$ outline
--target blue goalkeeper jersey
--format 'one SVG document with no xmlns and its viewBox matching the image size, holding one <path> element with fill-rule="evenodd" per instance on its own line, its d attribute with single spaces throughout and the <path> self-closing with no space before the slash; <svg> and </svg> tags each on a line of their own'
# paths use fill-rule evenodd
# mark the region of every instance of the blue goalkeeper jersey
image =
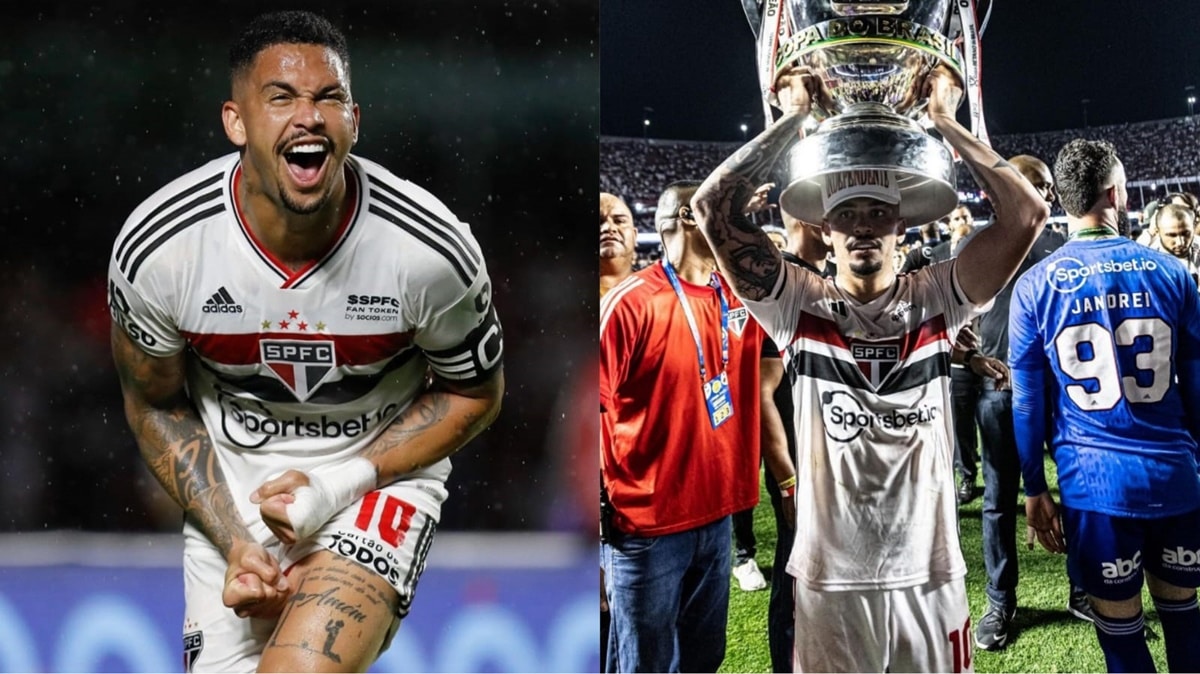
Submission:
<svg viewBox="0 0 1200 674">
<path fill-rule="evenodd" d="M 1009 323 L 1014 422 L 1027 495 L 1044 493 L 1043 444 L 1048 444 L 1057 468 L 1062 503 L 1068 507 L 1127 517 L 1161 517 L 1200 508 L 1200 478 L 1197 474 L 1197 444 L 1200 428 L 1200 297 L 1185 268 L 1176 259 L 1123 238 L 1073 240 L 1023 274 L 1015 283 Z"/>
</svg>

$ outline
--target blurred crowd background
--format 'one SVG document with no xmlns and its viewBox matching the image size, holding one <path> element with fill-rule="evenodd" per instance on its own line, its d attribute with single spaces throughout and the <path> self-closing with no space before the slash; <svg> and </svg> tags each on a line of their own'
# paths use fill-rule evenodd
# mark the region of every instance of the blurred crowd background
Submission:
<svg viewBox="0 0 1200 674">
<path fill-rule="evenodd" d="M 1196 142 L 1200 129 L 1200 120 L 1193 114 L 1177 118 L 1031 133 L 995 135 L 989 140 L 1001 156 L 1032 155 L 1052 166 L 1059 150 L 1071 140 L 1078 138 L 1107 140 L 1113 144 L 1127 171 L 1130 211 L 1137 211 L 1150 202 L 1177 190 L 1200 194 L 1200 145 Z M 621 196 L 631 208 L 640 232 L 654 232 L 652 210 L 663 188 L 672 181 L 680 179 L 702 179 L 740 146 L 741 142 L 707 142 L 602 136 L 600 190 Z M 991 216 L 990 207 L 969 172 L 960 166 L 956 172 L 960 203 L 969 206 L 977 220 Z M 1052 207 L 1052 217 L 1065 215 L 1056 201 Z M 781 224 L 775 211 L 774 222 L 761 224 Z"/>
<path fill-rule="evenodd" d="M 179 531 L 181 515 L 143 466 L 123 415 L 120 390 L 109 352 L 105 275 L 113 238 L 131 209 L 160 186 L 209 159 L 233 151 L 220 126 L 220 105 L 228 97 L 227 48 L 238 31 L 253 15 L 282 5 L 253 2 L 166 3 L 130 0 L 100 4 L 20 3 L 7 7 L 0 29 L 0 222 L 4 239 L 0 253 L 0 530 Z M 518 3 L 353 0 L 341 3 L 294 2 L 285 6 L 320 11 L 346 32 L 350 44 L 353 95 L 362 108 L 359 154 L 432 191 L 472 227 L 484 250 L 505 332 L 507 391 L 502 414 L 494 426 L 456 456 L 443 529 L 524 530 L 575 526 L 577 501 L 594 500 L 594 492 L 579 496 L 568 487 L 573 375 L 595 350 L 595 241 L 579 225 L 594 212 L 598 126 L 597 3 L 581 0 Z"/>
</svg>

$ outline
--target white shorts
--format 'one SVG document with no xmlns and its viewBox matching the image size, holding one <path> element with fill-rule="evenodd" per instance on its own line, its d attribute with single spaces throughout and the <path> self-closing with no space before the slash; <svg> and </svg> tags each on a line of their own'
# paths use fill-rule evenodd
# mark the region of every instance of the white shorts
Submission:
<svg viewBox="0 0 1200 674">
<path fill-rule="evenodd" d="M 972 650 L 973 640 L 964 578 L 895 590 L 815 591 L 797 582 L 795 589 L 795 645 L 793 654 L 794 672 L 973 672 Z"/>
<path fill-rule="evenodd" d="M 422 478 L 402 481 L 372 492 L 334 516 L 312 538 L 287 549 L 272 536 L 262 542 L 270 554 L 275 555 L 285 573 L 299 561 L 324 548 L 353 561 L 386 579 L 399 594 L 397 621 L 407 615 L 432 542 L 446 493 L 443 482 L 435 479 Z M 276 627 L 276 620 L 239 618 L 221 602 L 227 563 L 216 547 L 190 523 L 185 527 L 184 572 L 186 605 L 183 632 L 184 672 L 218 671 L 227 672 L 254 672 L 265 645 Z M 260 521 L 250 528 L 253 533 L 266 530 Z"/>
</svg>

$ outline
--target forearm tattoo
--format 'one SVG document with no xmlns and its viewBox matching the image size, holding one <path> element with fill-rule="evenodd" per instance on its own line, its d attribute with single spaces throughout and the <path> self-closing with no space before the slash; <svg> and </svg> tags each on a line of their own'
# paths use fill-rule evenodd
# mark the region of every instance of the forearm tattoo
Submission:
<svg viewBox="0 0 1200 674">
<path fill-rule="evenodd" d="M 1000 158 L 989 168 L 985 168 L 980 164 L 967 160 L 964 162 L 967 166 L 974 179 L 985 192 L 992 195 L 996 194 L 994 179 L 996 178 L 995 173 L 1004 170 L 1009 170 L 1015 173 L 1020 177 L 1019 172 L 1006 159 Z"/>
<path fill-rule="evenodd" d="M 396 452 L 403 457 L 398 463 L 394 457 L 380 465 L 380 481 L 385 482 L 404 474 L 426 467 L 452 454 L 485 429 L 495 417 L 494 408 L 489 408 L 490 404 L 476 398 L 445 390 L 436 384 L 433 388 L 418 396 L 362 454 L 369 459 Z"/>
<path fill-rule="evenodd" d="M 112 341 L 115 361 L 126 399 L 126 416 L 142 455 L 151 471 L 167 493 L 197 524 L 205 535 L 227 556 L 235 539 L 250 540 L 250 535 L 234 503 L 208 433 L 183 391 L 175 365 L 153 358 L 128 341 L 121 329 L 114 325 Z"/>
<path fill-rule="evenodd" d="M 194 412 L 178 410 L 170 411 L 148 410 L 142 417 L 135 433 L 142 439 L 142 452 L 152 472 L 167 492 L 198 524 L 211 541 L 226 555 L 232 547 L 234 538 L 249 539 L 248 532 L 234 503 L 213 449 L 211 438 Z"/>
<path fill-rule="evenodd" d="M 784 118 L 738 150 L 704 181 L 693 199 L 697 206 L 700 227 L 716 256 L 721 269 L 734 285 L 738 296 L 758 301 L 767 296 L 776 284 L 783 260 L 765 232 L 745 214 L 746 207 L 758 186 L 768 181 L 783 151 L 799 137 L 800 120 L 797 115 Z"/>
</svg>

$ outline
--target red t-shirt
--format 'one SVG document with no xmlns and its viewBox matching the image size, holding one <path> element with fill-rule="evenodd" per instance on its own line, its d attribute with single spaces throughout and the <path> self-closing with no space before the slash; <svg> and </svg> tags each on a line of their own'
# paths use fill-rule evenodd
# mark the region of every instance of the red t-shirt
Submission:
<svg viewBox="0 0 1200 674">
<path fill-rule="evenodd" d="M 729 361 L 726 368 L 734 414 L 714 430 L 703 393 L 695 341 L 680 302 L 661 264 L 655 264 L 632 275 L 605 295 L 601 303 L 600 378 L 603 477 L 615 512 L 614 523 L 623 532 L 647 536 L 665 535 L 695 528 L 758 504 L 758 472 L 760 456 L 759 365 L 763 332 L 723 281 L 723 292 L 729 307 Z M 714 288 L 679 281 L 690 302 L 703 347 L 707 376 L 711 379 L 722 371 L 720 304 Z"/>
</svg>

